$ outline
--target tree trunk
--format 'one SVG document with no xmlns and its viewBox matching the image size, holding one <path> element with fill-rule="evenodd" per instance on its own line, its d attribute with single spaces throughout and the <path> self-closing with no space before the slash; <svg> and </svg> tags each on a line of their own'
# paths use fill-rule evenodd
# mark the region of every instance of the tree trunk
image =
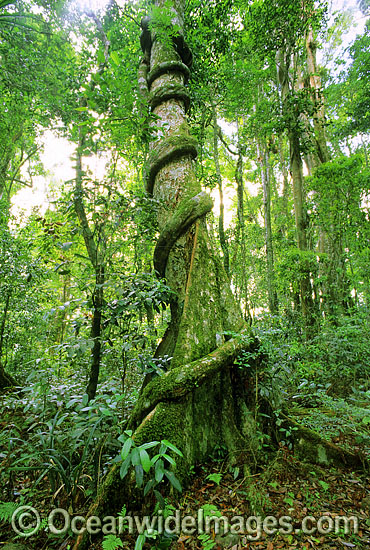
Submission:
<svg viewBox="0 0 370 550">
<path fill-rule="evenodd" d="M 220 202 L 219 229 L 219 236 L 221 247 L 223 254 L 223 261 L 225 270 L 228 276 L 230 274 L 229 259 L 229 254 L 228 243 L 225 235 L 224 222 L 224 207 L 223 190 L 221 173 L 219 160 L 218 141 L 218 135 L 219 129 L 217 119 L 216 107 L 211 97 L 211 103 L 213 123 L 213 152 L 217 182 L 218 186 Z"/>
<path fill-rule="evenodd" d="M 94 306 L 91 330 L 91 338 L 94 343 L 91 356 L 91 363 L 89 380 L 86 392 L 90 400 L 94 399 L 96 394 L 99 377 L 101 357 L 102 345 L 101 337 L 102 335 L 102 323 L 103 291 L 103 286 L 105 281 L 104 272 L 104 266 L 98 266 L 96 274 L 96 282 L 93 297 L 93 304 Z"/>
<path fill-rule="evenodd" d="M 320 163 L 324 163 L 330 161 L 330 155 L 327 143 L 325 125 L 325 111 L 324 100 L 322 92 L 322 85 L 320 75 L 317 67 L 316 56 L 316 42 L 314 38 L 312 29 L 310 29 L 307 34 L 306 41 L 307 65 L 312 99 L 315 106 L 313 118 L 313 122 L 316 145 L 316 153 Z"/>
<path fill-rule="evenodd" d="M 17 384 L 13 377 L 8 374 L 5 370 L 2 364 L 2 360 L 1 360 L 4 342 L 4 337 L 7 318 L 8 313 L 9 309 L 11 295 L 11 291 L 8 291 L 6 298 L 4 309 L 0 327 L 0 391 L 9 388 L 13 388 L 17 386 Z"/>
<path fill-rule="evenodd" d="M 163 43 L 154 36 L 150 51 L 150 65 L 147 80 L 150 89 L 151 107 L 156 117 L 155 125 L 159 128 L 156 141 L 152 143 L 145 175 L 147 189 L 159 202 L 158 221 L 160 234 L 154 253 L 154 266 L 158 274 L 165 277 L 173 293 L 171 304 L 171 320 L 156 355 L 168 354 L 172 358 L 169 372 L 160 377 L 152 380 L 144 389 L 133 411 L 128 425 L 134 432 L 134 437 L 137 444 L 155 440 L 167 439 L 180 448 L 184 456 L 177 461 L 176 474 L 182 481 L 186 481 L 191 466 L 206 459 L 218 447 L 227 448 L 231 456 L 236 456 L 242 448 L 246 454 L 255 452 L 254 421 L 247 408 L 243 370 L 233 365 L 234 359 L 243 348 L 253 349 L 254 341 L 233 298 L 221 260 L 215 254 L 208 237 L 205 216 L 212 208 L 212 201 L 202 190 L 193 170 L 196 147 L 195 140 L 189 135 L 186 117 L 188 103 L 185 85 L 190 71 L 171 43 Z M 96 516 L 102 510 L 107 514 L 107 509 L 117 512 L 129 495 L 128 485 L 123 493 L 117 467 L 109 475 L 91 511 Z M 182 35 L 185 0 L 175 0 L 171 9 L 173 16 L 172 20 L 180 29 L 180 36 L 175 37 L 174 42 L 185 44 Z M 74 550 L 86 548 L 87 538 L 80 536 Z M 236 334 L 244 328 L 244 335 L 227 340 L 231 331 Z M 156 0 L 156 7 L 164 8 L 166 0 Z"/>
<path fill-rule="evenodd" d="M 307 228 L 306 217 L 304 207 L 303 174 L 302 160 L 300 153 L 300 145 L 299 138 L 295 130 L 289 131 L 290 155 L 290 163 L 293 185 L 293 196 L 295 215 L 295 220 L 298 249 L 303 252 L 308 251 L 306 232 Z M 302 313 L 306 324 L 307 332 L 310 332 L 310 328 L 314 324 L 312 291 L 312 287 L 310 277 L 310 270 L 305 259 L 300 259 L 300 293 Z"/>
<path fill-rule="evenodd" d="M 334 318 L 345 308 L 346 302 L 350 302 L 350 295 L 344 257 L 343 237 L 338 234 L 333 223 L 328 231 L 319 226 L 319 252 L 328 254 L 328 261 L 320 266 L 320 278 L 326 282 L 321 284 L 323 299 L 324 311 Z M 325 106 L 322 91 L 322 84 L 316 60 L 316 41 L 312 29 L 309 29 L 305 40 L 307 59 L 307 65 L 310 91 L 314 109 L 313 119 L 314 137 L 314 167 L 330 161 L 331 157 L 327 144 L 325 117 Z M 335 212 L 331 212 L 331 218 L 335 217 Z"/>
<path fill-rule="evenodd" d="M 98 238 L 95 240 L 93 231 L 91 230 L 85 208 L 83 183 L 85 175 L 82 160 L 86 145 L 88 131 L 85 126 L 80 125 L 78 130 L 79 134 L 78 145 L 76 155 L 76 174 L 74 196 L 74 207 L 81 229 L 87 252 L 95 274 L 95 286 L 92 297 L 93 305 L 93 316 L 90 336 L 94 342 L 91 357 L 91 364 L 88 384 L 86 391 L 90 401 L 95 397 L 99 378 L 102 345 L 101 340 L 102 326 L 101 322 L 102 318 L 103 297 L 104 297 L 103 287 L 105 280 L 105 269 L 104 265 L 106 252 L 106 242 L 103 227 L 98 227 Z M 87 11 L 86 14 L 93 19 L 101 35 L 104 46 L 104 61 L 100 64 L 97 74 L 102 74 L 108 62 L 110 44 L 100 21 L 93 12 Z M 80 102 L 82 107 L 87 107 L 86 97 L 82 97 Z M 96 81 L 92 78 L 89 89 L 93 90 L 96 85 Z"/>
<path fill-rule="evenodd" d="M 77 151 L 76 178 L 74 198 L 74 203 L 75 211 L 79 221 L 87 252 L 95 273 L 95 285 L 92 298 L 93 306 L 93 316 L 90 335 L 94 342 L 91 357 L 91 362 L 89 379 L 86 392 L 90 400 L 95 398 L 99 376 L 101 357 L 101 333 L 102 327 L 101 323 L 103 300 L 104 268 L 104 258 L 105 250 L 100 250 L 96 243 L 92 232 L 89 225 L 83 200 L 83 180 L 84 174 L 82 166 L 82 153 L 85 143 L 85 136 L 84 132 L 80 127 L 80 132 L 79 145 Z M 104 245 L 104 235 L 101 241 L 101 245 Z"/>
<path fill-rule="evenodd" d="M 298 249 L 303 252 L 308 251 L 306 233 L 307 227 L 304 203 L 303 168 L 300 145 L 299 126 L 299 113 L 295 104 L 291 105 L 289 101 L 294 90 L 294 86 L 290 81 L 289 69 L 290 71 L 291 54 L 280 50 L 277 55 L 278 71 L 278 77 L 281 88 L 282 103 L 283 111 L 289 121 L 287 125 L 290 154 L 290 169 L 293 186 L 293 198 L 294 204 L 297 245 Z M 312 295 L 312 289 L 310 277 L 310 270 L 307 262 L 304 258 L 299 261 L 300 293 L 300 299 L 302 312 L 306 327 L 307 336 L 311 333 L 314 322 L 314 311 Z"/>
<path fill-rule="evenodd" d="M 265 240 L 266 248 L 267 270 L 267 282 L 269 311 L 274 315 L 278 313 L 278 301 L 275 283 L 274 258 L 272 237 L 271 216 L 271 183 L 270 178 L 269 155 L 266 147 L 257 142 L 257 155 L 261 170 L 261 175 L 263 191 L 264 216 L 265 226 Z"/>
<path fill-rule="evenodd" d="M 282 206 L 283 214 L 285 222 L 280 230 L 285 238 L 288 231 L 290 214 L 289 216 L 289 191 L 288 172 L 287 165 L 284 152 L 284 145 L 283 138 L 279 135 L 278 144 L 278 148 L 280 167 L 282 172 L 283 178 L 283 187 Z"/>
<path fill-rule="evenodd" d="M 244 301 L 244 316 L 245 320 L 251 320 L 251 314 L 249 305 L 248 282 L 246 270 L 246 241 L 245 232 L 244 209 L 244 193 L 243 170 L 243 157 L 242 148 L 240 140 L 240 129 L 239 124 L 237 121 L 238 140 L 237 144 L 238 156 L 235 174 L 235 178 L 237 185 L 237 217 L 238 221 L 237 230 L 237 234 L 240 239 L 241 263 L 242 263 L 241 274 L 240 293 L 241 291 L 242 304 Z"/>
</svg>

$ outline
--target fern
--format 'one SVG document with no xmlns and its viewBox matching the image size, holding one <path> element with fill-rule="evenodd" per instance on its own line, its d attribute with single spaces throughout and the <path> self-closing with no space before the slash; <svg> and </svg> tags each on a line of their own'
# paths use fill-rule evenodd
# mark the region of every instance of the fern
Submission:
<svg viewBox="0 0 370 550">
<path fill-rule="evenodd" d="M 12 517 L 14 513 L 19 507 L 19 503 L 9 502 L 0 502 L 0 522 L 10 522 Z"/>
<path fill-rule="evenodd" d="M 114 535 L 107 535 L 104 539 L 102 545 L 103 550 L 116 550 L 119 548 L 123 548 L 123 544 L 121 540 L 121 539 Z"/>
</svg>

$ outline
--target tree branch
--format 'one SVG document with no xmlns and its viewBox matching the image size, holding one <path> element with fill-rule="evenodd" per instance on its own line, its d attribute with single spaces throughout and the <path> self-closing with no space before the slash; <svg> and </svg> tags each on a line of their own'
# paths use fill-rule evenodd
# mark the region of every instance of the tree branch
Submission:
<svg viewBox="0 0 370 550">
<path fill-rule="evenodd" d="M 220 140 L 227 150 L 233 155 L 238 156 L 238 151 L 234 151 L 231 149 L 230 148 L 225 139 L 223 135 L 220 127 L 218 125 L 218 136 Z"/>
</svg>

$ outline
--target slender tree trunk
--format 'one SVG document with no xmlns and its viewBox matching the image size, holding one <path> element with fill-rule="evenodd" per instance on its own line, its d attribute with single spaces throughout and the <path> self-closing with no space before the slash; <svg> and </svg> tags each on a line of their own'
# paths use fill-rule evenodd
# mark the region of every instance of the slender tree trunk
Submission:
<svg viewBox="0 0 370 550">
<path fill-rule="evenodd" d="M 320 75 L 318 70 L 316 58 L 316 50 L 317 48 L 312 29 L 309 29 L 306 39 L 307 66 L 309 75 L 310 87 L 315 108 L 313 118 L 313 122 L 317 156 L 321 164 L 330 161 L 330 155 L 327 143 L 325 124 L 325 109 L 324 100 L 322 92 L 322 84 Z"/>
<path fill-rule="evenodd" d="M 91 357 L 91 364 L 88 384 L 86 391 L 90 401 L 95 397 L 98 383 L 101 357 L 101 332 L 102 328 L 101 321 L 103 301 L 104 267 L 104 254 L 97 246 L 88 222 L 83 199 L 83 180 L 84 174 L 82 164 L 82 151 L 84 147 L 85 139 L 84 131 L 80 129 L 80 135 L 79 146 L 77 151 L 76 180 L 74 198 L 74 204 L 76 213 L 79 221 L 87 252 L 95 273 L 95 285 L 92 298 L 93 304 L 93 316 L 90 336 L 94 341 Z"/>
<path fill-rule="evenodd" d="M 298 133 L 299 123 L 299 112 L 296 112 L 296 105 L 289 105 L 289 99 L 294 91 L 294 87 L 290 82 L 290 77 L 289 72 L 290 68 L 291 54 L 288 52 L 279 51 L 277 56 L 278 68 L 278 76 L 281 87 L 282 102 L 284 114 L 289 115 L 290 121 L 288 125 L 288 136 L 290 152 L 290 169 L 293 187 L 293 195 L 297 243 L 298 249 L 303 252 L 308 251 L 306 233 L 307 227 L 304 201 L 303 167 L 300 146 L 300 137 Z M 307 262 L 304 258 L 299 261 L 300 283 L 300 296 L 302 312 L 305 322 L 307 335 L 311 333 L 314 322 L 314 313 L 310 275 L 310 270 Z"/>
<path fill-rule="evenodd" d="M 89 380 L 86 392 L 90 400 L 95 398 L 99 377 L 102 348 L 102 324 L 103 292 L 103 286 L 105 281 L 104 270 L 104 266 L 99 265 L 96 274 L 96 282 L 93 297 L 93 304 L 94 306 L 91 330 L 91 338 L 94 343 L 92 351 Z"/>
<path fill-rule="evenodd" d="M 217 119 L 216 107 L 211 96 L 211 102 L 213 125 L 213 152 L 217 182 L 218 186 L 220 203 L 219 228 L 219 236 L 221 247 L 223 254 L 223 261 L 225 270 L 228 276 L 230 274 L 229 257 L 229 252 L 228 243 L 225 235 L 224 222 L 224 203 L 222 179 L 219 160 L 218 139 L 218 135 L 219 129 Z"/>
<path fill-rule="evenodd" d="M 84 192 L 83 185 L 85 174 L 83 168 L 83 154 L 86 146 L 87 134 L 86 126 L 79 126 L 79 138 L 76 156 L 76 172 L 74 196 L 74 205 L 76 214 L 79 221 L 87 252 L 95 274 L 95 286 L 92 298 L 94 309 L 91 330 L 91 337 L 94 342 L 91 357 L 91 364 L 88 384 L 86 392 L 90 400 L 94 398 L 96 394 L 99 377 L 102 347 L 101 339 L 102 329 L 102 311 L 104 294 L 103 290 L 105 279 L 105 269 L 104 265 L 106 250 L 105 238 L 102 228 L 99 228 L 99 236 L 98 243 L 96 242 L 87 217 L 84 202 Z M 93 19 L 101 34 L 104 47 L 104 61 L 99 65 L 98 74 L 102 74 L 108 62 L 110 42 L 108 40 L 100 21 L 93 12 L 87 12 L 87 15 Z M 88 105 L 84 96 L 81 100 L 81 106 L 85 107 Z M 95 87 L 96 81 L 92 80 L 90 87 L 92 91 Z"/>
<path fill-rule="evenodd" d="M 284 145 L 282 136 L 279 136 L 278 145 L 279 160 L 282 173 L 283 177 L 283 215 L 285 219 L 285 223 L 282 228 L 282 232 L 285 237 L 289 226 L 289 219 L 290 219 L 288 207 L 289 199 L 289 187 L 288 172 L 286 158 L 284 152 Z"/>
<path fill-rule="evenodd" d="M 264 218 L 265 226 L 265 237 L 267 266 L 267 282 L 269 311 L 274 315 L 278 313 L 278 301 L 275 282 L 274 259 L 272 234 L 271 219 L 271 183 L 270 176 L 269 155 L 266 147 L 257 142 L 257 154 L 261 170 L 261 175 L 263 191 Z"/>
<path fill-rule="evenodd" d="M 329 260 L 320 266 L 319 271 L 321 282 L 321 287 L 324 303 L 324 311 L 334 317 L 343 310 L 350 297 L 344 254 L 343 238 L 339 236 L 334 223 L 327 232 L 321 225 L 319 229 L 319 252 L 327 254 Z M 325 116 L 325 107 L 320 74 L 317 66 L 316 53 L 317 48 L 313 30 L 309 28 L 305 42 L 306 48 L 309 85 L 312 101 L 314 105 L 313 123 L 314 133 L 314 167 L 330 161 L 331 157 L 327 143 Z M 330 218 L 335 217 L 335 212 L 331 212 Z"/>
<path fill-rule="evenodd" d="M 240 132 L 239 123 L 237 123 L 238 139 L 237 150 L 238 148 L 238 156 L 235 174 L 235 178 L 237 185 L 237 218 L 238 220 L 237 233 L 240 239 L 241 263 L 242 263 L 241 272 L 241 293 L 242 301 L 244 304 L 244 316 L 245 320 L 251 320 L 251 316 L 249 304 L 248 281 L 246 271 L 246 239 L 245 232 L 244 209 L 244 193 L 243 170 L 243 157 L 242 148 L 240 140 Z"/>
<path fill-rule="evenodd" d="M 4 338 L 7 319 L 10 304 L 11 294 L 11 290 L 7 294 L 5 302 L 3 315 L 1 320 L 0 329 L 0 391 L 7 388 L 11 388 L 17 386 L 17 384 L 14 378 L 6 372 L 2 364 L 2 355 L 4 344 Z"/>
<path fill-rule="evenodd" d="M 290 163 L 293 185 L 293 195 L 295 215 L 295 220 L 297 239 L 297 245 L 300 251 L 304 252 L 308 250 L 306 232 L 307 228 L 306 217 L 304 207 L 303 176 L 302 158 L 301 160 L 299 138 L 294 130 L 289 132 L 290 152 Z M 300 260 L 301 267 L 300 284 L 300 290 L 302 313 L 308 327 L 314 325 L 313 312 L 312 288 L 310 278 L 310 270 L 305 259 Z"/>
</svg>

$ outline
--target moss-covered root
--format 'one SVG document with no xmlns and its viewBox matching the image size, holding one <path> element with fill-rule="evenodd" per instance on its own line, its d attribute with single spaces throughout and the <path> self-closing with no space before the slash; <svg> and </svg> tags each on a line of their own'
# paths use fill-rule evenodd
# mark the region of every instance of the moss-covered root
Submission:
<svg viewBox="0 0 370 550">
<path fill-rule="evenodd" d="M 303 426 L 286 415 L 283 416 L 288 426 L 294 429 L 294 453 L 300 460 L 322 465 L 333 465 L 338 467 L 349 466 L 355 468 L 362 468 L 366 466 L 364 459 L 359 455 L 354 453 L 326 440 L 318 433 L 308 428 Z"/>
<path fill-rule="evenodd" d="M 198 387 L 207 379 L 209 379 L 225 367 L 232 364 L 235 357 L 239 354 L 241 350 L 247 347 L 247 342 L 252 338 L 249 327 L 238 336 L 225 343 L 208 355 L 187 365 L 174 368 L 169 371 L 159 378 L 155 378 L 145 387 L 136 404 L 130 418 L 128 428 L 135 429 L 157 404 L 163 401 L 179 400 L 180 399 Z"/>
</svg>

